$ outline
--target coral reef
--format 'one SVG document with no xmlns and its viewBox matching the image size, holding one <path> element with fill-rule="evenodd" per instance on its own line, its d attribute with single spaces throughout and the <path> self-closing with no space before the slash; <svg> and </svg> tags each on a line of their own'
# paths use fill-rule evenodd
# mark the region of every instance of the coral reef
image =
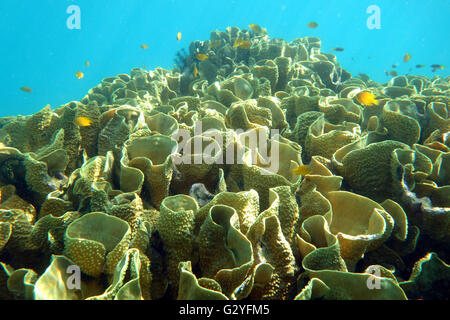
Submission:
<svg viewBox="0 0 450 320">
<path fill-rule="evenodd" d="M 260 34 L 231 26 L 223 31 L 213 31 L 209 40 L 194 42 L 176 57 L 177 67 L 170 70 L 159 68 L 149 71 L 136 68 L 127 73 L 104 79 L 83 98 L 53 110 L 48 106 L 34 115 L 2 118 L 0 130 L 0 299 L 136 300 L 147 299 L 259 299 L 300 300 L 329 299 L 448 299 L 450 222 L 450 152 L 449 125 L 450 78 L 398 76 L 383 85 L 367 79 L 353 77 L 339 65 L 335 56 L 321 51 L 321 40 L 314 37 L 298 38 L 291 42 L 270 38 L 265 29 Z M 362 106 L 354 96 L 362 90 L 376 93 L 378 104 Z M 79 126 L 73 121 L 80 116 L 93 120 L 89 126 Z M 208 59 L 199 62 L 197 53 L 208 55 Z"/>
</svg>

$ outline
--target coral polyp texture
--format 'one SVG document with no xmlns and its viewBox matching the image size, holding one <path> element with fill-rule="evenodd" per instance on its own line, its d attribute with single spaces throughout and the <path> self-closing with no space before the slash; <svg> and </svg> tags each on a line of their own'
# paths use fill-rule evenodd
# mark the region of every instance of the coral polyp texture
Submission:
<svg viewBox="0 0 450 320">
<path fill-rule="evenodd" d="M 139 69 L 103 80 L 82 99 L 53 109 L 46 107 L 34 115 L 0 118 L 0 299 L 78 299 L 99 300 L 145 299 L 281 299 L 448 299 L 450 222 L 450 78 L 401 75 L 381 84 L 366 78 L 355 78 L 340 66 L 335 56 L 321 51 L 321 40 L 314 37 L 299 38 L 291 42 L 231 26 L 224 31 L 213 31 L 209 40 L 191 42 L 187 56 L 179 55 L 179 65 L 170 70 L 160 68 L 150 71 Z M 373 105 L 360 104 L 357 92 L 371 92 L 377 99 Z M 87 125 L 79 125 L 79 117 L 91 119 Z"/>
</svg>

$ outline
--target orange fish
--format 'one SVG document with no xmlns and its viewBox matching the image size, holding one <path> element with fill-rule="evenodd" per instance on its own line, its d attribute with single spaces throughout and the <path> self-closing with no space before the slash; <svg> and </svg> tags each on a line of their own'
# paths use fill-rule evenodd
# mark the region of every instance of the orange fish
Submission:
<svg viewBox="0 0 450 320">
<path fill-rule="evenodd" d="M 176 38 L 179 42 L 180 41 L 182 37 L 182 33 L 180 32 L 178 32 Z"/>
<path fill-rule="evenodd" d="M 82 79 L 84 77 L 84 73 L 80 71 L 76 72 L 75 76 L 79 79 Z"/>
<path fill-rule="evenodd" d="M 358 93 L 355 98 L 358 103 L 364 106 L 371 106 L 378 105 L 379 101 L 377 100 L 376 99 L 374 94 L 369 91 L 362 91 Z"/>
<path fill-rule="evenodd" d="M 146 44 L 141 44 L 141 46 L 140 47 L 145 50 L 148 49 L 148 45 Z"/>
<path fill-rule="evenodd" d="M 301 165 L 294 169 L 293 168 L 293 173 L 297 174 L 298 175 L 306 175 L 310 173 L 311 172 L 311 168 L 310 165 Z"/>
<path fill-rule="evenodd" d="M 404 57 L 403 56 L 403 60 L 405 63 L 410 60 L 411 56 L 409 53 L 406 53 Z"/>
<path fill-rule="evenodd" d="M 308 27 L 314 29 L 318 27 L 318 23 L 317 23 L 313 21 L 311 23 L 310 21 L 307 25 Z"/>
<path fill-rule="evenodd" d="M 199 61 L 203 61 L 208 59 L 208 55 L 206 54 L 198 53 L 196 56 L 196 57 Z"/>
<path fill-rule="evenodd" d="M 85 127 L 90 126 L 93 122 L 90 118 L 86 117 L 78 117 L 74 120 L 74 124 L 79 126 L 81 127 Z"/>
<path fill-rule="evenodd" d="M 30 93 L 32 92 L 32 88 L 25 86 L 23 87 L 21 87 L 20 90 L 22 90 L 24 92 Z"/>
</svg>

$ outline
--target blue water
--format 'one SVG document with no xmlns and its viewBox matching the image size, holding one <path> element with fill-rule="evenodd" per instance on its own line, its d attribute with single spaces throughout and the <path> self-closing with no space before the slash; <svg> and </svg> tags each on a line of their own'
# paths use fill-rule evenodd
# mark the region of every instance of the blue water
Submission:
<svg viewBox="0 0 450 320">
<path fill-rule="evenodd" d="M 369 0 L 284 0 L 259 1 L 185 0 L 81 0 L 76 1 L 56 0 L 0 0 L 0 87 L 1 93 L 0 116 L 35 113 L 48 104 L 55 108 L 70 101 L 82 99 L 89 89 L 97 85 L 103 78 L 129 72 L 133 67 L 140 67 L 144 64 L 150 69 L 160 66 L 168 69 L 174 66 L 173 59 L 177 50 L 187 48 L 191 41 L 209 39 L 211 30 L 223 30 L 230 25 L 246 29 L 249 23 L 255 23 L 267 28 L 269 35 L 291 41 L 299 37 L 314 36 L 321 38 L 323 51 L 333 53 L 332 47 L 343 47 L 345 52 L 335 52 L 342 67 L 356 76 L 359 72 L 365 73 L 378 82 L 389 81 L 384 70 L 392 70 L 392 64 L 400 65 L 395 69 L 398 73 L 448 76 L 450 65 L 448 34 L 450 30 L 450 0 L 444 0 Z M 81 13 L 81 29 L 69 30 L 66 22 L 70 15 L 66 11 L 70 5 L 78 5 Z M 370 15 L 366 11 L 371 4 L 380 7 L 381 29 L 368 29 L 366 22 Z M 431 73 L 430 64 L 443 64 L 448 68 Z M 312 20 L 319 24 L 318 29 L 309 29 L 306 24 Z M 413 57 L 406 64 L 401 60 L 407 51 Z M 75 77 L 75 73 L 80 70 L 86 75 L 81 81 Z M 27 93 L 19 89 L 24 86 L 32 87 L 33 93 Z M 176 40 L 177 31 L 183 33 L 181 41 Z M 415 64 L 426 64 L 426 68 L 416 69 Z M 144 43 L 150 47 L 146 50 L 139 48 Z M 91 67 L 84 66 L 87 59 Z"/>
</svg>

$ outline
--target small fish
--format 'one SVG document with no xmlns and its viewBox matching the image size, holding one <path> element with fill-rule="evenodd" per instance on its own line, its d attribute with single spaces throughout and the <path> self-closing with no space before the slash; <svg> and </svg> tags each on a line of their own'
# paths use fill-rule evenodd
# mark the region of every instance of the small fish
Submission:
<svg viewBox="0 0 450 320">
<path fill-rule="evenodd" d="M 32 92 L 32 88 L 25 86 L 23 87 L 21 87 L 20 90 L 24 92 L 30 93 Z"/>
<path fill-rule="evenodd" d="M 208 55 L 206 54 L 198 53 L 196 56 L 196 57 L 199 61 L 203 61 L 208 59 Z"/>
<path fill-rule="evenodd" d="M 148 45 L 146 44 L 141 44 L 141 46 L 140 47 L 145 50 L 148 49 Z"/>
<path fill-rule="evenodd" d="M 238 47 L 244 49 L 249 49 L 251 45 L 251 42 L 249 40 L 245 40 L 241 38 L 237 38 L 234 43 L 233 47 Z"/>
<path fill-rule="evenodd" d="M 388 73 L 392 76 L 396 76 L 399 74 L 394 70 L 392 70 Z"/>
<path fill-rule="evenodd" d="M 210 48 L 212 48 L 213 49 L 218 47 L 222 45 L 222 41 L 218 40 L 213 40 L 215 41 L 210 41 Z"/>
<path fill-rule="evenodd" d="M 74 124 L 79 126 L 81 127 L 85 127 L 90 126 L 93 122 L 90 118 L 86 117 L 78 117 L 74 120 Z"/>
<path fill-rule="evenodd" d="M 334 47 L 336 48 L 332 48 L 333 51 L 342 52 L 344 51 L 344 48 L 340 47 Z"/>
<path fill-rule="evenodd" d="M 408 53 L 407 52 L 403 58 L 403 62 L 405 62 L 405 63 L 409 61 L 411 59 L 411 55 Z"/>
<path fill-rule="evenodd" d="M 385 70 L 384 72 L 386 76 L 389 76 L 389 72 Z"/>
<path fill-rule="evenodd" d="M 147 69 L 147 66 L 144 64 L 142 65 L 143 69 Z"/>
<path fill-rule="evenodd" d="M 299 175 L 306 175 L 310 173 L 311 171 L 311 169 L 310 165 L 301 165 L 294 169 L 293 168 L 293 173 Z"/>
<path fill-rule="evenodd" d="M 371 106 L 378 105 L 379 101 L 376 99 L 374 94 L 369 91 L 360 91 L 355 97 L 356 101 L 361 105 L 366 106 Z"/>
<path fill-rule="evenodd" d="M 438 70 L 438 69 L 442 70 L 446 67 L 445 66 L 437 64 L 432 64 L 431 67 L 432 68 L 432 72 L 434 72 Z"/>
<path fill-rule="evenodd" d="M 182 37 L 182 33 L 180 32 L 178 32 L 176 38 L 179 42 L 180 41 Z"/>
<path fill-rule="evenodd" d="M 250 24 L 248 25 L 250 29 L 254 32 L 258 34 L 258 33 L 262 33 L 263 31 L 263 30 L 259 25 L 255 24 Z"/>
<path fill-rule="evenodd" d="M 422 68 L 426 66 L 425 65 L 419 64 L 414 67 L 418 68 Z"/>
<path fill-rule="evenodd" d="M 313 21 L 311 23 L 310 21 L 307 25 L 309 28 L 314 29 L 318 27 L 318 23 L 317 23 Z"/>
<path fill-rule="evenodd" d="M 90 62 L 86 60 L 85 63 L 86 67 L 90 67 Z"/>
<path fill-rule="evenodd" d="M 397 64 L 393 64 L 392 67 L 392 68 L 396 68 L 397 66 Z"/>
<path fill-rule="evenodd" d="M 197 78 L 199 73 L 197 66 L 194 66 L 193 72 L 194 78 Z"/>
<path fill-rule="evenodd" d="M 75 73 L 75 75 L 78 79 L 82 79 L 84 77 L 84 73 L 80 71 L 79 71 Z"/>
</svg>

